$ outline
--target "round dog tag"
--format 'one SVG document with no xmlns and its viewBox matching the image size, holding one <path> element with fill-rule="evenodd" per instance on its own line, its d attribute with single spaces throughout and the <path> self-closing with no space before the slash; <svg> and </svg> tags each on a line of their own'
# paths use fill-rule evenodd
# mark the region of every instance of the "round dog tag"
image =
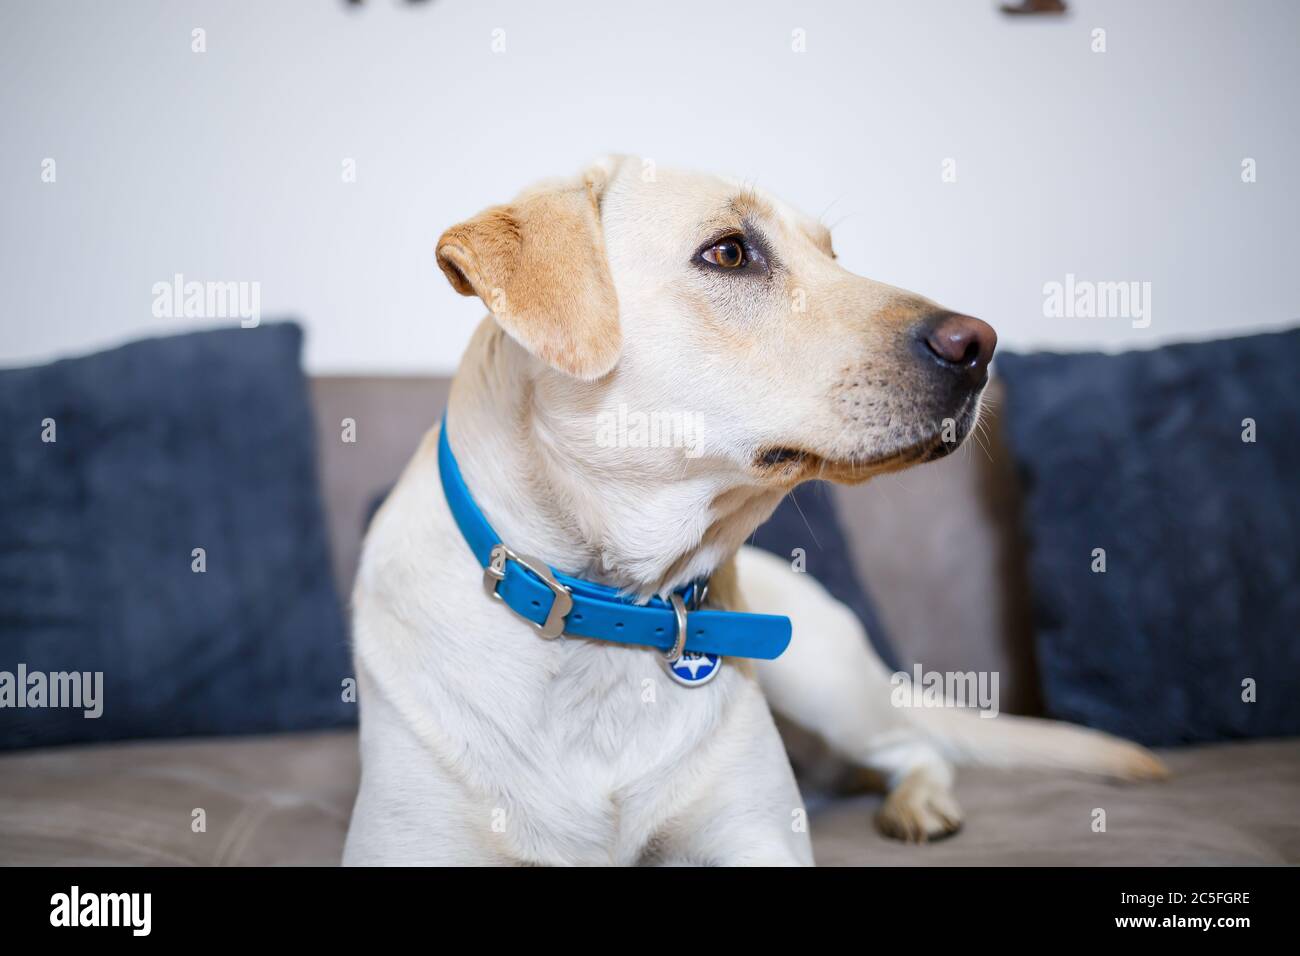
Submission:
<svg viewBox="0 0 1300 956">
<path fill-rule="evenodd" d="M 721 656 L 707 653 L 688 651 L 682 654 L 676 660 L 663 662 L 666 671 L 672 679 L 683 686 L 696 687 L 709 683 L 720 672 L 723 660 Z"/>
</svg>

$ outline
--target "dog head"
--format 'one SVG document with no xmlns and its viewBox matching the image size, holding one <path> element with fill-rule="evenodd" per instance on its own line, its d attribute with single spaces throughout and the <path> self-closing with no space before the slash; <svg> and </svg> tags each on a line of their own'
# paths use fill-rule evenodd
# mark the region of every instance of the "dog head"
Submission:
<svg viewBox="0 0 1300 956">
<path fill-rule="evenodd" d="M 601 161 L 576 178 L 542 184 L 449 230 L 438 240 L 437 260 L 457 291 L 482 298 L 503 330 L 535 360 L 534 392 L 554 421 L 568 422 L 568 441 L 590 444 L 574 459 L 619 461 L 621 467 L 653 467 L 693 459 L 740 482 L 785 489 L 811 477 L 853 482 L 950 453 L 967 437 L 975 422 L 997 336 L 987 323 L 948 311 L 917 295 L 855 275 L 838 264 L 828 229 L 773 197 L 724 178 L 661 170 L 648 175 L 642 162 L 624 158 Z"/>
</svg>

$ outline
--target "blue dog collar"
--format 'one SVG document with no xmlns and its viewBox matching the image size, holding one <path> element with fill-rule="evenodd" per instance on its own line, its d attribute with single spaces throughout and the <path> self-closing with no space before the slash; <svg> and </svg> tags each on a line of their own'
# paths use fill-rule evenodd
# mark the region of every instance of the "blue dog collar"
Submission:
<svg viewBox="0 0 1300 956">
<path fill-rule="evenodd" d="M 666 668 L 676 681 L 689 685 L 706 683 L 721 669 L 721 656 L 774 659 L 787 648 L 792 634 L 788 617 L 698 608 L 708 585 L 689 585 L 671 595 L 669 602 L 653 597 L 645 604 L 637 604 L 616 589 L 562 574 L 537 559 L 514 552 L 502 542 L 473 499 L 450 447 L 445 414 L 439 436 L 439 473 L 448 506 L 466 542 L 484 572 L 484 591 L 535 626 L 541 636 L 550 640 L 562 634 L 656 648 L 666 653 Z"/>
</svg>

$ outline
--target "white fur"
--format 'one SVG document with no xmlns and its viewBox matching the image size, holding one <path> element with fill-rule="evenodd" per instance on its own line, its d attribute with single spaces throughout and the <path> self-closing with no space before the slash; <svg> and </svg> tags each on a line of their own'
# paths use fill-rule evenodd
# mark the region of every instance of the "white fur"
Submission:
<svg viewBox="0 0 1300 956">
<path fill-rule="evenodd" d="M 357 587 L 355 644 L 361 694 L 363 775 L 345 854 L 345 863 L 433 863 L 632 864 L 646 859 L 666 863 L 811 863 L 807 829 L 797 827 L 803 806 L 786 756 L 751 668 L 732 660 L 706 689 L 685 688 L 670 682 L 650 651 L 569 638 L 548 642 L 481 590 L 482 574 L 448 511 L 438 480 L 435 455 L 421 453 L 377 518 L 368 539 Z"/>
</svg>

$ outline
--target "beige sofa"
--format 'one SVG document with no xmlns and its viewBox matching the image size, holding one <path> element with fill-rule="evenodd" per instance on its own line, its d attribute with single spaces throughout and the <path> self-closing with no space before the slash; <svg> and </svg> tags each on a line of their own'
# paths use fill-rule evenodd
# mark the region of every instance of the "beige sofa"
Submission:
<svg viewBox="0 0 1300 956">
<path fill-rule="evenodd" d="M 0 864 L 337 864 L 359 769 L 354 732 L 326 732 L 275 736 L 144 742 L 25 751 L 0 756 Z M 880 796 L 827 788 L 820 777 L 805 781 L 816 855 L 822 865 L 1223 864 L 1300 862 L 1300 739 L 1202 746 L 1165 751 L 1174 779 L 1160 784 L 1129 786 L 1040 771 L 961 770 L 956 793 L 967 813 L 965 829 L 950 839 L 926 846 L 905 846 L 876 835 L 870 821 Z M 996 420 L 987 451 L 974 444 L 951 458 L 856 489 L 840 489 L 838 500 L 861 573 L 868 579 L 885 626 L 902 660 L 936 670 L 998 670 L 1004 711 L 1040 713 L 1014 475 L 997 438 Z M 368 504 L 394 481 L 422 432 L 437 419 L 447 399 L 445 380 L 333 378 L 314 381 L 323 487 L 340 590 L 348 592 Z M 344 417 L 357 422 L 357 443 L 339 441 Z M 1092 832 L 1093 809 L 1106 809 L 1107 832 Z M 190 822 L 194 808 L 205 810 L 207 831 L 195 833 Z"/>
</svg>

